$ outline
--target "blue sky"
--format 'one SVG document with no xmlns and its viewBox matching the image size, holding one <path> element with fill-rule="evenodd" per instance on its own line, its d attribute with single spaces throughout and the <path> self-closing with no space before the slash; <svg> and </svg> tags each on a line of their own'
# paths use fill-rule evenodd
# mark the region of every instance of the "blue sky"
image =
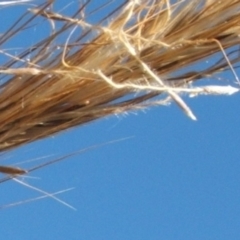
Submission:
<svg viewBox="0 0 240 240">
<path fill-rule="evenodd" d="M 72 210 L 49 198 L 23 205 L 1 210 L 1 227 L 2 238 L 6 240 L 11 239 L 99 239 L 174 240 L 182 239 L 187 240 L 205 240 L 240 239 L 240 213 L 240 179 L 239 122 L 240 110 L 239 106 L 240 96 L 236 95 L 229 97 L 201 97 L 186 100 L 199 119 L 195 122 L 190 120 L 174 104 L 168 107 L 153 108 L 135 113 L 130 113 L 126 116 L 112 116 L 82 127 L 72 129 L 61 134 L 23 147 L 3 155 L 2 160 L 3 164 L 17 163 L 51 154 L 56 154 L 51 159 L 96 144 L 120 138 L 134 136 L 130 139 L 98 148 L 70 158 L 67 160 L 32 173 L 24 181 L 49 192 L 54 192 L 72 187 L 74 190 L 58 195 L 63 200 L 75 207 L 77 211 Z M 1 196 L 0 205 L 39 196 L 40 194 L 14 182 L 9 182 L 1 184 L 0 192 Z M 17 13 L 25 7 L 8 8 L 13 13 Z M 231 80 L 233 76 L 225 73 L 224 77 Z M 41 159 L 33 163 L 41 163 Z"/>
</svg>

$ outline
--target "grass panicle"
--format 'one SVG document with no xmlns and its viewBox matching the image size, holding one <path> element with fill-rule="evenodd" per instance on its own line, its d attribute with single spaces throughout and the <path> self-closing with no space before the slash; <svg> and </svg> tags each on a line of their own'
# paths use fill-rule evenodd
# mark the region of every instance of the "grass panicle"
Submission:
<svg viewBox="0 0 240 240">
<path fill-rule="evenodd" d="M 201 0 L 184 1 L 152 0 L 145 1 L 129 0 L 121 4 L 115 3 L 115 9 L 108 11 L 98 24 L 93 24 L 88 21 L 85 12 L 91 0 L 79 5 L 77 10 L 73 15 L 69 16 L 53 10 L 54 1 L 49 1 L 43 5 L 26 7 L 26 13 L 5 32 L 1 36 L 0 42 L 2 46 L 28 29 L 37 21 L 48 21 L 53 29 L 48 36 L 17 55 L 13 55 L 2 48 L 0 54 L 11 58 L 0 67 L 1 79 L 0 109 L 1 113 L 0 129 L 0 150 L 4 151 L 51 135 L 73 127 L 82 125 L 111 114 L 118 114 L 131 110 L 141 109 L 156 105 L 166 105 L 172 102 L 177 104 L 191 119 L 196 120 L 196 116 L 182 97 L 183 95 L 196 96 L 203 94 L 221 94 L 230 95 L 239 91 L 239 81 L 235 70 L 240 59 L 238 49 L 240 29 L 240 0 L 227 1 Z M 216 80 L 218 74 L 228 70 L 232 71 L 232 81 L 228 82 Z M 215 56 L 215 60 L 203 69 L 193 65 L 202 63 Z M 207 78 L 212 80 L 203 85 L 194 82 Z M 104 5 L 94 11 L 104 12 Z M 64 39 L 63 44 L 59 44 L 59 39 Z M 25 59 L 31 52 L 31 59 Z"/>
<path fill-rule="evenodd" d="M 90 11 L 91 1 L 83 1 L 75 8 L 75 12 L 70 15 L 54 10 L 55 1 L 50 1 L 37 5 L 33 5 L 30 0 L 18 1 L 21 6 L 26 6 L 26 12 L 5 31 L 0 34 L 0 53 L 3 60 L 0 69 L 0 109 L 1 113 L 0 128 L 0 151 L 10 150 L 33 141 L 44 138 L 70 128 L 83 125 L 112 114 L 119 114 L 134 110 L 144 109 L 153 106 L 175 104 L 191 119 L 196 120 L 194 113 L 186 101 L 185 96 L 195 97 L 201 95 L 230 95 L 239 92 L 239 81 L 236 70 L 240 61 L 239 49 L 240 23 L 240 0 L 223 1 L 207 0 L 152 0 L 144 1 L 136 0 L 122 1 L 112 0 Z M 16 40 L 28 35 L 28 31 L 41 23 L 51 27 L 51 32 L 37 42 L 14 54 L 5 47 Z M 59 192 L 51 194 L 36 188 L 19 180 L 18 176 L 59 161 L 64 160 L 67 156 L 28 169 L 9 166 L 0 166 L 0 172 L 9 175 L 1 179 L 0 183 L 12 179 L 45 195 L 39 198 L 50 197 L 69 206 L 54 196 Z M 231 71 L 232 76 L 230 80 L 223 79 L 223 73 L 227 71 Z M 0 6 L 8 7 L 16 3 L 16 1 L 4 1 Z M 104 15 L 95 23 L 90 20 L 95 14 Z M 27 201 L 12 204 L 17 205 Z M 109 11 L 109 5 L 113 6 Z"/>
</svg>

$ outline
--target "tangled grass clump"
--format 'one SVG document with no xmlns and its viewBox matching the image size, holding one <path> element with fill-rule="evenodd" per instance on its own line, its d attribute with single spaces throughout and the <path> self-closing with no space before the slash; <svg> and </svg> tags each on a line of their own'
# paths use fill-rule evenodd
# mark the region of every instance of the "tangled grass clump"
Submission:
<svg viewBox="0 0 240 240">
<path fill-rule="evenodd" d="M 55 1 L 51 0 L 39 5 L 26 5 L 26 12 L 1 35 L 0 42 L 0 54 L 9 59 L 4 62 L 0 69 L 1 76 L 0 81 L 0 109 L 1 113 L 0 128 L 0 151 L 5 151 L 51 135 L 73 127 L 80 126 L 106 116 L 149 107 L 157 105 L 167 105 L 172 102 L 178 105 L 186 115 L 196 121 L 196 117 L 181 95 L 197 96 L 202 94 L 209 95 L 230 95 L 239 91 L 239 80 L 235 71 L 240 61 L 238 45 L 240 33 L 240 0 L 221 1 L 209 0 L 178 0 L 174 1 L 166 0 L 151 0 L 143 1 L 139 0 L 111 1 L 90 11 L 91 0 L 83 1 L 72 15 L 63 14 L 54 10 Z M 26 30 L 34 27 L 36 23 L 46 22 L 51 25 L 51 32 L 43 39 L 16 55 L 4 50 L 4 46 Z M 217 75 L 230 70 L 232 74 L 232 81 L 228 82 L 218 80 Z M 99 13 L 104 14 L 103 18 L 96 24 L 91 23 L 87 18 Z M 203 68 L 198 65 L 214 57 L 214 62 Z M 202 84 L 195 84 L 205 79 L 210 79 Z M 24 0 L 18 2 L 26 4 L 31 1 Z M 22 171 L 8 167 L 12 171 Z M 109 3 L 112 7 L 110 11 L 108 7 Z"/>
</svg>

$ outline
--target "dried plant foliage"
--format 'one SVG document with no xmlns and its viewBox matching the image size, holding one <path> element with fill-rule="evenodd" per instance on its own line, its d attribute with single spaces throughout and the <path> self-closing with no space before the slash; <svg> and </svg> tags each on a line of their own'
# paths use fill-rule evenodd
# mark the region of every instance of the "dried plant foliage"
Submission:
<svg viewBox="0 0 240 240">
<path fill-rule="evenodd" d="M 79 126 L 109 115 L 122 113 L 131 110 L 141 109 L 156 105 L 166 105 L 172 102 L 178 105 L 186 115 L 196 121 L 195 115 L 183 99 L 182 95 L 196 96 L 203 94 L 219 94 L 230 95 L 239 91 L 239 82 L 235 70 L 240 60 L 238 47 L 240 30 L 240 0 L 217 1 L 213 0 L 178 0 L 174 1 L 162 0 L 153 0 L 143 1 L 131 0 L 123 2 L 115 1 L 115 7 L 112 11 L 108 11 L 97 24 L 91 24 L 85 11 L 92 1 L 88 0 L 79 5 L 75 13 L 70 16 L 54 11 L 54 1 L 50 1 L 38 6 L 28 6 L 24 15 L 19 18 L 0 38 L 0 54 L 9 58 L 0 68 L 1 75 L 0 80 L 0 108 L 1 114 L 0 129 L 0 151 L 9 150 L 38 139 L 44 138 L 72 127 Z M 52 31 L 46 38 L 38 42 L 14 56 L 2 47 L 27 29 L 33 27 L 36 22 L 46 21 L 50 24 Z M 29 171 L 8 166 L 0 166 L 0 171 L 9 175 L 4 181 L 11 178 L 18 181 L 15 176 Z M 217 79 L 217 74 L 231 70 L 233 80 L 228 82 Z M 102 5 L 93 11 L 90 15 L 105 11 L 106 6 Z M 198 66 L 213 57 L 214 61 L 203 68 Z M 195 84 L 204 79 L 210 79 L 207 85 Z M 42 191 L 47 196 L 54 196 Z M 30 60 L 25 58 L 31 54 Z M 58 39 L 64 39 L 62 44 Z M 18 1 L 23 3 L 28 1 Z"/>
</svg>

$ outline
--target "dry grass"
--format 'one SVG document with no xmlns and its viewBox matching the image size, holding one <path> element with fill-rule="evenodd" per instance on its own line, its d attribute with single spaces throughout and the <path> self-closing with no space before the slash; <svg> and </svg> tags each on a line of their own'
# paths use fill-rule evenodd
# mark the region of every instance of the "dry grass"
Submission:
<svg viewBox="0 0 240 240">
<path fill-rule="evenodd" d="M 15 56 L 2 49 L 0 53 L 12 59 L 5 63 L 0 70 L 2 77 L 0 100 L 1 119 L 0 124 L 0 150 L 5 151 L 64 130 L 76 126 L 82 125 L 111 114 L 117 114 L 132 110 L 140 109 L 155 105 L 165 105 L 172 102 L 177 104 L 189 117 L 195 120 L 195 115 L 182 98 L 182 95 L 219 94 L 229 95 L 239 91 L 238 86 L 238 79 L 234 69 L 240 60 L 238 49 L 240 29 L 240 0 L 219 1 L 211 0 L 178 0 L 173 3 L 167 0 L 154 0 L 142 1 L 132 0 L 118 6 L 112 12 L 108 12 L 100 23 L 95 25 L 89 23 L 84 12 L 91 0 L 80 6 L 72 16 L 67 16 L 52 10 L 53 1 L 48 1 L 46 4 L 28 9 L 26 14 L 1 36 L 0 42 L 2 46 L 37 21 L 48 21 L 52 27 L 52 33 L 44 39 Z M 232 72 L 232 80 L 228 83 L 218 80 L 215 75 L 228 70 Z M 215 80 L 214 86 L 211 80 L 207 86 L 195 85 L 195 82 L 206 78 Z M 202 69 L 195 63 L 205 64 L 205 60 L 214 57 L 215 61 Z M 62 45 L 57 40 L 67 34 Z M 31 53 L 30 62 L 25 59 Z M 95 11 L 104 11 L 104 7 Z"/>
</svg>

